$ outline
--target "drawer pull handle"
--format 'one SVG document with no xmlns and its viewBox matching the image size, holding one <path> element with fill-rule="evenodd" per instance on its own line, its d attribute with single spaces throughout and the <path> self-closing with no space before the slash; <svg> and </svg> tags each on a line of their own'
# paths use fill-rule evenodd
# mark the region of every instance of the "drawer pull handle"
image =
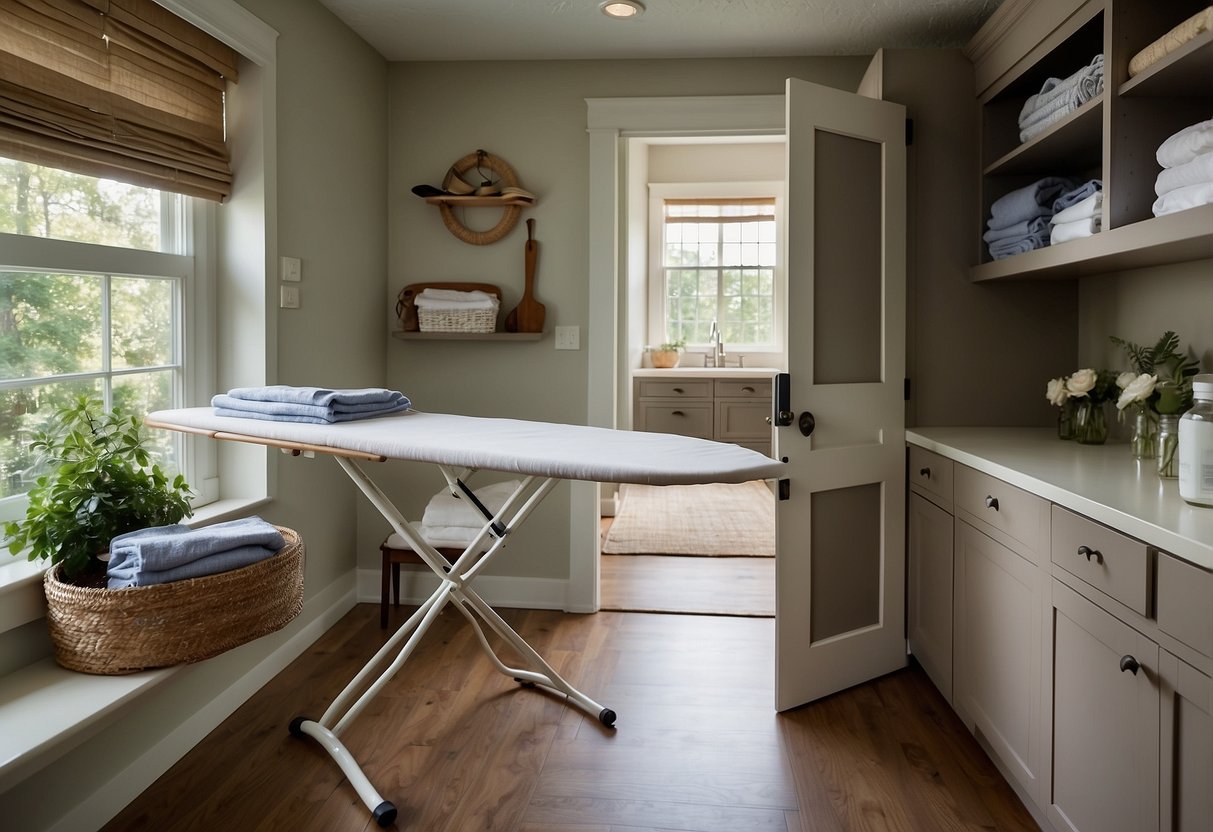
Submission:
<svg viewBox="0 0 1213 832">
<path fill-rule="evenodd" d="M 1136 676 L 1140 668 L 1140 663 L 1131 655 L 1125 655 L 1120 660 L 1119 665 L 1121 672 L 1130 672 Z"/>
<path fill-rule="evenodd" d="M 683 411 L 679 410 L 675 410 L 671 412 L 672 416 L 684 417 L 686 415 Z"/>
<path fill-rule="evenodd" d="M 681 394 L 685 392 L 683 388 L 679 387 L 674 387 L 676 388 L 672 388 L 673 392 L 677 394 Z"/>
<path fill-rule="evenodd" d="M 1103 564 L 1103 557 L 1101 552 L 1084 545 L 1080 545 L 1077 549 L 1077 555 L 1085 556 L 1089 563 L 1093 559 L 1098 564 Z"/>
<path fill-rule="evenodd" d="M 919 470 L 919 474 L 923 477 L 929 479 L 931 476 L 931 470 L 929 467 L 925 467 Z"/>
<path fill-rule="evenodd" d="M 984 502 L 986 507 L 998 511 L 999 509 L 999 503 L 998 499 L 992 496 L 987 495 Z"/>
<path fill-rule="evenodd" d="M 742 392 L 747 393 L 754 393 L 756 389 L 750 386 L 745 386 L 741 388 Z"/>
</svg>

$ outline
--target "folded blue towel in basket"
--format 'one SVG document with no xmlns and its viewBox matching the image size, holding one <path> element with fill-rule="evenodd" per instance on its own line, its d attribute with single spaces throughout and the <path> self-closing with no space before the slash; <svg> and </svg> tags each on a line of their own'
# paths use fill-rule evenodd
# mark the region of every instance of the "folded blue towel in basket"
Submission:
<svg viewBox="0 0 1213 832">
<path fill-rule="evenodd" d="M 111 541 L 107 586 L 112 589 L 156 584 L 223 572 L 249 565 L 269 557 L 285 546 L 285 540 L 276 528 L 258 517 L 251 517 L 194 529 L 179 524 L 143 529 L 119 535 Z"/>
<path fill-rule="evenodd" d="M 353 390 L 335 390 L 323 388 L 275 385 L 257 388 L 235 388 L 227 393 L 214 396 L 211 402 L 215 415 L 281 421 L 327 424 L 365 419 L 406 410 L 411 406 L 409 399 L 399 392 L 380 388 L 369 388 Z"/>
</svg>

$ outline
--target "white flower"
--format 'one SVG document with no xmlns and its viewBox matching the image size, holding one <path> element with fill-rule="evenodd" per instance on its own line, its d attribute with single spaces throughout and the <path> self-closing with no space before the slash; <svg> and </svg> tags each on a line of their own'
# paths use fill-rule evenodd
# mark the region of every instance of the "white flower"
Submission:
<svg viewBox="0 0 1213 832">
<path fill-rule="evenodd" d="M 1116 404 L 1117 408 L 1121 410 L 1132 404 L 1145 401 L 1153 394 L 1158 376 L 1149 374 L 1141 374 L 1133 378 L 1124 388 Z"/>
<path fill-rule="evenodd" d="M 1066 377 L 1052 379 L 1047 383 L 1046 398 L 1054 406 L 1062 406 L 1069 397 L 1069 394 L 1066 388 Z"/>
<path fill-rule="evenodd" d="M 1066 387 L 1070 396 L 1077 397 L 1086 396 L 1095 386 L 1097 379 L 1097 374 L 1094 369 L 1086 368 L 1077 371 L 1068 378 L 1066 382 Z"/>
<path fill-rule="evenodd" d="M 1137 378 L 1137 374 L 1130 371 L 1120 373 L 1116 380 L 1116 384 L 1119 389 L 1124 390 L 1133 381 Z"/>
</svg>

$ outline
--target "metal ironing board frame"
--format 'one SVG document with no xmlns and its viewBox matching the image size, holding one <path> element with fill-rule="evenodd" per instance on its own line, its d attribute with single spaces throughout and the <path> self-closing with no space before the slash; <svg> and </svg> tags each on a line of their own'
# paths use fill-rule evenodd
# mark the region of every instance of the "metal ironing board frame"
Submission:
<svg viewBox="0 0 1213 832">
<path fill-rule="evenodd" d="M 399 809 L 379 793 L 339 736 L 401 669 L 442 610 L 451 602 L 472 626 L 480 646 L 498 671 L 525 686 L 540 685 L 562 695 L 612 729 L 617 715 L 575 687 L 552 668 L 469 584 L 504 548 L 511 533 L 517 530 L 558 481 L 558 477 L 526 476 L 495 515 L 486 508 L 466 482 L 478 470 L 437 464 L 452 492 L 466 497 L 486 519 L 478 533 L 453 564 L 429 544 L 355 460 L 386 461 L 386 457 L 325 446 L 290 442 L 147 420 L 147 426 L 201 434 L 212 438 L 268 445 L 298 455 L 306 451 L 331 455 L 364 495 L 439 579 L 439 585 L 339 693 L 319 720 L 299 715 L 289 723 L 289 732 L 296 737 L 311 737 L 331 756 L 381 828 L 393 824 Z M 515 668 L 505 664 L 489 643 L 482 623 L 518 653 L 528 668 Z M 396 656 L 372 682 L 368 681 L 398 647 Z"/>
</svg>

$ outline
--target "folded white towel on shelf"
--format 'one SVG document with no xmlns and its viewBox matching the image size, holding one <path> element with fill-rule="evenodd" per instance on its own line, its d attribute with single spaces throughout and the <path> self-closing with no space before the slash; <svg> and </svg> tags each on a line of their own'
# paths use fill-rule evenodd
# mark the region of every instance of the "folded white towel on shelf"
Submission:
<svg viewBox="0 0 1213 832">
<path fill-rule="evenodd" d="M 1213 118 L 1184 128 L 1171 136 L 1160 145 L 1156 154 L 1157 161 L 1164 168 L 1173 168 L 1193 161 L 1196 157 L 1213 150 Z"/>
<path fill-rule="evenodd" d="M 457 497 L 445 489 L 432 498 L 424 511 L 422 524 L 432 527 L 460 527 L 478 529 L 487 522 L 467 497 L 462 496 Z M 487 508 L 495 514 L 500 511 L 505 502 L 520 484 L 520 480 L 508 480 L 480 487 L 473 487 L 476 496 Z"/>
<path fill-rule="evenodd" d="M 414 302 L 417 308 L 466 310 L 483 309 L 496 309 L 498 305 L 498 299 L 490 294 L 479 290 L 469 291 L 448 290 L 428 288 L 419 293 Z"/>
<path fill-rule="evenodd" d="M 1081 201 L 1056 213 L 1051 220 L 1054 226 L 1065 223 L 1073 222 L 1100 216 L 1103 195 L 1102 191 L 1097 191 Z"/>
<path fill-rule="evenodd" d="M 1100 216 L 1093 216 L 1072 221 L 1059 223 L 1055 221 L 1052 228 L 1050 245 L 1056 245 L 1071 240 L 1091 236 L 1101 230 L 1101 220 Z"/>
<path fill-rule="evenodd" d="M 1213 181 L 1178 188 L 1159 196 L 1153 205 L 1153 212 L 1155 216 L 1163 216 L 1207 204 L 1213 203 Z"/>
<path fill-rule="evenodd" d="M 1213 149 L 1196 157 L 1191 162 L 1162 170 L 1156 181 L 1155 188 L 1156 194 L 1160 196 L 1182 187 L 1213 181 Z"/>
</svg>

